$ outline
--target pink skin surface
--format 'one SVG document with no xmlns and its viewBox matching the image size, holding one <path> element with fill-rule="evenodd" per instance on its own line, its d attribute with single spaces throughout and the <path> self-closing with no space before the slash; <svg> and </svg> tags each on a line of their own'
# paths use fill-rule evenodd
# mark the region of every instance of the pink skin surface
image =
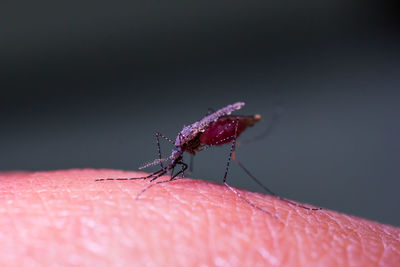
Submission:
<svg viewBox="0 0 400 267">
<path fill-rule="evenodd" d="M 0 172 L 0 266 L 293 266 L 400 266 L 400 228 L 393 227 L 328 210 L 310 211 L 299 208 L 270 196 L 238 190 L 247 198 L 261 207 L 279 216 L 282 222 L 251 207 L 222 185 L 197 180 L 185 179 L 158 185 L 145 192 L 139 200 L 134 200 L 137 193 L 147 185 L 148 181 L 124 181 L 94 182 L 96 178 L 144 176 L 142 173 L 108 170 L 85 169 L 39 172 Z"/>
</svg>

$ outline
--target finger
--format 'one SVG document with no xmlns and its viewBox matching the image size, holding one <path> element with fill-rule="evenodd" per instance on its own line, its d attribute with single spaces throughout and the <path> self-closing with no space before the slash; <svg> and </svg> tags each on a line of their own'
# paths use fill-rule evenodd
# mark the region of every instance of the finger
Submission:
<svg viewBox="0 0 400 267">
<path fill-rule="evenodd" d="M 247 199 L 281 218 L 282 222 L 251 207 L 223 185 L 186 179 L 158 185 L 145 192 L 139 200 L 135 200 L 136 194 L 147 185 L 149 181 L 119 181 L 93 182 L 99 177 L 143 177 L 143 173 L 127 172 L 112 170 L 70 170 L 66 171 L 7 173 L 0 173 L 0 266 L 60 265 L 97 266 L 115 265 L 120 266 L 189 266 L 210 265 L 243 266 L 287 265 L 306 266 L 368 266 L 373 265 L 394 266 L 400 262 L 400 229 L 355 217 L 327 210 L 311 211 L 296 207 L 273 197 L 239 190 Z"/>
</svg>

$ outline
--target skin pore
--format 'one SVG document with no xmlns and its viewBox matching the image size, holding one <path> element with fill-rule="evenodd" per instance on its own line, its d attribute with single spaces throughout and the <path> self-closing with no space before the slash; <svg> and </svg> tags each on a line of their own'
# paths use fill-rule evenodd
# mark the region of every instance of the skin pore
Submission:
<svg viewBox="0 0 400 267">
<path fill-rule="evenodd" d="M 271 196 L 239 190 L 242 195 L 259 206 L 279 216 L 280 221 L 251 207 L 222 185 L 198 180 L 184 179 L 158 185 L 145 192 L 140 199 L 135 200 L 136 194 L 147 185 L 148 181 L 116 181 L 94 182 L 98 177 L 143 177 L 143 173 L 109 170 L 70 170 L 35 172 L 0 172 L 0 256 L 0 266 L 41 266 L 46 265 L 77 266 L 295 266 L 394 266 L 400 262 L 400 228 L 386 225 L 328 210 L 311 211 L 296 207 Z"/>
</svg>

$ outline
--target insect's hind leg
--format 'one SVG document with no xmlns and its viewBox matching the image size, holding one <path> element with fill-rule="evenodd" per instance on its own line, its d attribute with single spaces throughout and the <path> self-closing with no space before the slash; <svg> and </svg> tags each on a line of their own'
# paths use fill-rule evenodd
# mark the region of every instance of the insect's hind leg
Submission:
<svg viewBox="0 0 400 267">
<path fill-rule="evenodd" d="M 246 168 L 245 168 L 243 164 L 238 160 L 237 159 L 235 155 L 235 151 L 234 150 L 232 157 L 232 158 L 238 165 L 238 166 L 242 168 L 247 175 L 255 182 L 267 192 L 273 196 L 292 205 L 308 210 L 320 210 L 323 208 L 313 208 L 307 207 L 297 203 L 291 201 L 287 199 L 283 198 L 276 194 L 267 187 L 258 179 Z"/>
<path fill-rule="evenodd" d="M 234 188 L 225 182 L 224 181 L 224 185 L 227 187 L 234 193 L 243 200 L 249 205 L 254 208 L 263 212 L 281 221 L 281 220 L 277 215 L 270 212 L 266 210 L 265 210 L 249 201 L 248 199 L 243 196 Z"/>
<path fill-rule="evenodd" d="M 226 182 L 227 176 L 229 170 L 230 162 L 232 158 L 232 156 L 235 150 L 236 145 L 237 133 L 238 123 L 238 119 L 236 119 L 235 131 L 235 135 L 232 138 L 232 144 L 227 162 L 225 171 L 223 179 L 223 184 L 231 190 L 236 195 L 243 200 L 249 205 L 254 208 L 263 212 L 279 220 L 281 219 L 276 215 L 266 210 L 265 210 L 253 203 L 243 196 L 235 189 Z"/>
</svg>

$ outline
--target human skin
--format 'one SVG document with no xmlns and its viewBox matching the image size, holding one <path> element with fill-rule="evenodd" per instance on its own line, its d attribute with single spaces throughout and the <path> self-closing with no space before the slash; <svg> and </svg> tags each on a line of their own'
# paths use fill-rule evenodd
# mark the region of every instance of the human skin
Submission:
<svg viewBox="0 0 400 267">
<path fill-rule="evenodd" d="M 136 194 L 147 185 L 149 181 L 116 181 L 94 182 L 96 178 L 117 177 L 139 177 L 145 174 L 115 170 L 101 170 L 86 169 L 38 172 L 0 172 L 0 266 L 400 266 L 400 229 L 394 227 L 328 210 L 311 211 L 296 207 L 271 196 L 239 190 L 250 201 L 278 216 L 279 220 L 250 206 L 223 185 L 198 180 L 184 179 L 158 185 L 145 192 L 140 199 L 135 200 Z"/>
</svg>

